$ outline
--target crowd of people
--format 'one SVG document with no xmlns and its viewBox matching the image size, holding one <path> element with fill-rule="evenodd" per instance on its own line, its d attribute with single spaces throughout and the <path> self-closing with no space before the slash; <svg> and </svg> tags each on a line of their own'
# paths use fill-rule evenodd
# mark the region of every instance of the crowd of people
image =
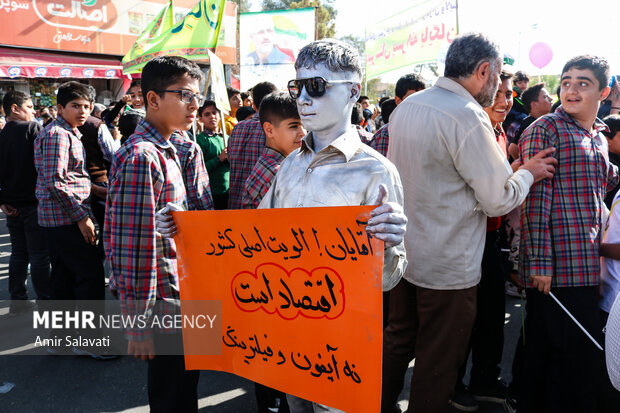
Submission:
<svg viewBox="0 0 620 413">
<path fill-rule="evenodd" d="M 362 65 L 358 53 L 348 44 L 328 39 L 306 44 L 295 60 L 296 77 L 283 92 L 270 82 L 257 83 L 249 95 L 228 87 L 231 112 L 223 114 L 215 102 L 199 94 L 202 73 L 197 65 L 181 57 L 159 57 L 149 62 L 120 102 L 109 108 L 96 103 L 94 88 L 72 80 L 58 86 L 58 110 L 36 113 L 30 97 L 19 91 L 8 92 L 2 103 L 7 122 L 0 134 L 0 208 L 6 213 L 12 248 L 9 268 L 10 312 L 15 314 L 33 307 L 26 294 L 27 266 L 38 300 L 105 300 L 104 261 L 110 264 L 109 288 L 125 307 L 147 314 L 157 302 L 179 300 L 174 222 L 169 211 L 376 205 L 366 230 L 384 242 L 382 412 L 400 412 L 397 402 L 409 363 L 415 358 L 408 412 L 476 411 L 481 401 L 498 403 L 508 412 L 620 412 L 619 379 L 606 371 L 604 354 L 595 346 L 604 344 L 604 329 L 620 288 L 620 219 L 618 186 L 620 151 L 620 89 L 604 58 L 586 55 L 573 58 L 562 69 L 557 108 L 543 83 L 533 84 L 524 72 L 511 73 L 496 44 L 478 32 L 457 36 L 448 49 L 444 73 L 431 88 L 418 74 L 408 74 L 397 80 L 394 98 L 386 97 L 372 111 L 368 97 L 361 95 Z M 180 338 L 159 330 L 126 329 L 127 353 L 148 362 L 148 395 L 151 412 L 197 411 L 198 371 L 186 371 L 183 356 L 161 356 L 158 348 L 182 345 Z M 526 299 L 526 316 L 514 356 L 510 386 L 499 378 L 504 348 L 505 293 Z M 301 412 L 340 411 L 255 383 L 258 411 Z M 105 360 L 115 356 L 77 348 L 75 353 Z M 590 335 L 590 339 L 554 300 L 558 300 Z M 470 379 L 465 383 L 467 359 L 472 352 Z"/>
</svg>

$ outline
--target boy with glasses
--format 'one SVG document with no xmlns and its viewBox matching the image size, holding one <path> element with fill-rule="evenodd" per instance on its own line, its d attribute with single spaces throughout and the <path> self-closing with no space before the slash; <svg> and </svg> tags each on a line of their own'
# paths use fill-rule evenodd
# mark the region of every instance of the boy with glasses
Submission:
<svg viewBox="0 0 620 413">
<path fill-rule="evenodd" d="M 169 303 L 178 310 L 179 301 L 176 247 L 172 239 L 163 237 L 155 229 L 155 214 L 170 202 L 188 209 L 188 197 L 183 177 L 181 153 L 174 145 L 172 135 L 190 128 L 195 119 L 198 107 L 204 103 L 204 97 L 198 94 L 202 73 L 196 64 L 180 57 L 164 56 L 150 61 L 143 70 L 141 83 L 147 117 L 138 124 L 135 132 L 115 154 L 108 191 L 106 245 L 123 311 L 133 314 L 152 314 L 156 303 Z M 160 355 L 171 348 L 182 349 L 182 341 L 178 334 L 163 329 L 157 330 L 127 329 L 128 354 L 148 361 L 148 386 L 149 404 L 152 412 L 167 412 L 174 411 L 197 412 L 197 393 L 198 371 L 186 371 L 183 355 Z"/>
</svg>

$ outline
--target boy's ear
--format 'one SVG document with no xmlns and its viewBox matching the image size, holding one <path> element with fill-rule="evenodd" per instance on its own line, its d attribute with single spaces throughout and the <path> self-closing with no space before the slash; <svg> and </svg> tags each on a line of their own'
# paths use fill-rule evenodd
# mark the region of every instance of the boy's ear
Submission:
<svg viewBox="0 0 620 413">
<path fill-rule="evenodd" d="M 357 101 L 361 95 L 361 84 L 359 83 L 354 83 L 352 86 L 351 91 L 350 100 L 354 100 L 356 103 Z"/>
<path fill-rule="evenodd" d="M 155 91 L 151 90 L 149 90 L 145 98 L 146 102 L 148 102 L 148 107 L 155 109 L 159 107 L 159 103 L 161 98 Z"/>
<path fill-rule="evenodd" d="M 608 86 L 606 86 L 601 92 L 599 100 L 602 101 L 606 99 L 609 95 L 611 91 L 611 88 Z"/>
<path fill-rule="evenodd" d="M 266 136 L 269 138 L 272 138 L 274 133 L 274 126 L 272 123 L 268 122 L 264 122 L 262 126 Z"/>
</svg>

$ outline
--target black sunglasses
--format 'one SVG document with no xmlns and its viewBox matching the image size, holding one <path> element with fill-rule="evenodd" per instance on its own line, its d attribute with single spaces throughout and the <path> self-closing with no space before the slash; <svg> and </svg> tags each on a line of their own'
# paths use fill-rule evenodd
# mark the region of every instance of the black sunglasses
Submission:
<svg viewBox="0 0 620 413">
<path fill-rule="evenodd" d="M 327 80 L 321 77 L 312 77 L 314 78 L 294 79 L 289 81 L 287 86 L 290 95 L 293 99 L 297 99 L 300 95 L 304 86 L 309 96 L 314 97 L 320 97 L 324 95 L 328 85 L 332 84 L 355 83 L 355 82 L 347 80 Z"/>
</svg>

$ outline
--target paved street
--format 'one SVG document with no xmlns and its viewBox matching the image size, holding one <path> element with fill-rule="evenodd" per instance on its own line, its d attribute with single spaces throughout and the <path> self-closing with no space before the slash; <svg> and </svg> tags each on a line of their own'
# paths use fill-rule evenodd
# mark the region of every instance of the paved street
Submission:
<svg viewBox="0 0 620 413">
<path fill-rule="evenodd" d="M 0 389 L 8 383 L 14 384 L 13 388 L 5 394 L 0 393 L 0 413 L 52 413 L 123 412 L 140 413 L 148 411 L 146 388 L 146 363 L 127 357 L 104 362 L 76 356 L 24 355 L 0 355 Z M 227 373 L 202 371 L 199 386 L 199 404 L 201 412 L 255 412 L 256 408 L 253 390 L 253 384 L 249 381 Z M 0 301 L 0 331 L 0 335 L 11 334 L 10 327 L 11 321 L 8 315 L 8 266 L 10 251 L 10 243 L 4 215 L 0 211 Z M 504 352 L 503 375 L 506 380 L 510 380 L 509 369 L 521 321 L 520 300 L 507 297 L 506 323 L 507 345 Z M 501 407 L 490 405 L 481 407 L 480 412 L 503 412 Z M 402 393 L 401 407 L 406 407 L 405 392 Z M 29 296 L 35 297 L 30 285 Z M 16 353 L 27 351 L 15 348 Z M 411 367 L 408 372 L 408 380 L 412 371 Z M 408 390 L 409 379 L 405 385 Z"/>
</svg>

